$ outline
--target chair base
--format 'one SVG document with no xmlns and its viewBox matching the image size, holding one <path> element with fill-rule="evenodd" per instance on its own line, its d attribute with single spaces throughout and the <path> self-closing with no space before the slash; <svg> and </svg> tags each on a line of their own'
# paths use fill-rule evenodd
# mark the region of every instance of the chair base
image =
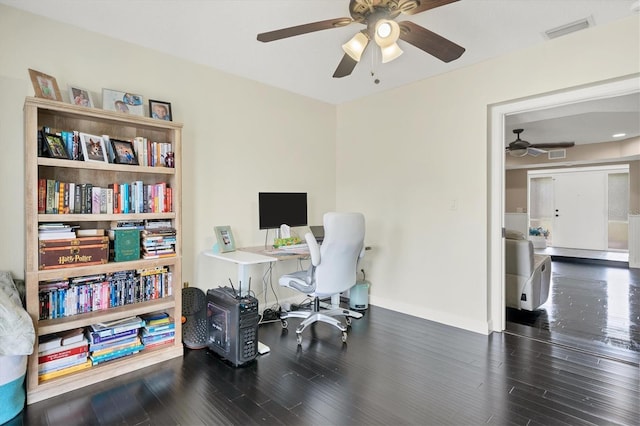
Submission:
<svg viewBox="0 0 640 426">
<path fill-rule="evenodd" d="M 338 328 L 342 333 L 342 341 L 346 343 L 348 326 L 351 322 L 351 318 L 361 319 L 363 314 L 349 309 L 337 307 L 319 311 L 320 303 L 317 299 L 314 303 L 314 311 L 298 311 L 282 312 L 280 318 L 282 323 L 282 327 L 286 329 L 288 326 L 287 318 L 302 318 L 303 320 L 296 329 L 297 339 L 298 344 L 301 344 L 303 331 L 310 325 L 317 322 L 323 322 Z M 340 321 L 335 317 L 345 317 L 346 326 Z"/>
</svg>

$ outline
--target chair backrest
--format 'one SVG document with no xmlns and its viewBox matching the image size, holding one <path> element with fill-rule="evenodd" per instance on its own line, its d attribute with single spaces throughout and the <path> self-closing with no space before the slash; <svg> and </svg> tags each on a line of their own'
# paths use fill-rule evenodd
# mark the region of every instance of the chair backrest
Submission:
<svg viewBox="0 0 640 426">
<path fill-rule="evenodd" d="M 532 276 L 534 269 L 534 250 L 532 242 L 528 240 L 510 239 L 505 239 L 505 272 L 508 274 L 517 275 L 527 277 Z"/>
<path fill-rule="evenodd" d="M 365 224 L 364 216 L 360 213 L 344 213 L 330 212 L 323 215 L 324 237 L 320 250 L 320 261 L 315 270 L 314 275 L 316 287 L 315 294 L 322 297 L 336 294 L 347 290 L 356 284 L 357 265 L 364 246 Z"/>
</svg>

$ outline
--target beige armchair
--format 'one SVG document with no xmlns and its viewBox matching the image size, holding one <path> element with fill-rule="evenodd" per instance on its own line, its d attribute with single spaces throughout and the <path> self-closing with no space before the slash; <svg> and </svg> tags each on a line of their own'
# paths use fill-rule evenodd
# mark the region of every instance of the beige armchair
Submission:
<svg viewBox="0 0 640 426">
<path fill-rule="evenodd" d="M 547 255 L 535 255 L 532 242 L 528 240 L 520 232 L 507 231 L 505 243 L 506 306 L 517 309 L 533 311 L 546 302 L 549 293 L 551 274 L 551 258 Z"/>
</svg>

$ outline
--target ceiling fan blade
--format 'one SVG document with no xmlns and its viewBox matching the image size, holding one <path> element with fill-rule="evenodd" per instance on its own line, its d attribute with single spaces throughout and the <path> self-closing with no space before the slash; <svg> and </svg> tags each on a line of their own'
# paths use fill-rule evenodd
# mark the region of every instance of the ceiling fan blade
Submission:
<svg viewBox="0 0 640 426">
<path fill-rule="evenodd" d="M 535 157 L 539 156 L 539 155 L 547 153 L 547 151 L 541 149 L 530 147 L 528 148 L 527 149 L 527 154 L 532 156 Z"/>
<path fill-rule="evenodd" d="M 531 144 L 530 147 L 533 148 L 549 149 L 562 148 L 569 148 L 575 146 L 575 142 L 559 142 L 555 143 L 541 143 Z"/>
<path fill-rule="evenodd" d="M 341 78 L 350 75 L 354 69 L 358 62 L 345 53 L 342 59 L 338 65 L 333 75 L 334 78 Z"/>
<path fill-rule="evenodd" d="M 464 48 L 449 40 L 421 26 L 409 21 L 399 22 L 400 30 L 400 39 L 405 41 L 447 63 L 459 58 L 465 52 Z"/>
<path fill-rule="evenodd" d="M 281 39 L 327 29 L 336 28 L 348 25 L 354 21 L 351 18 L 343 17 L 300 25 L 258 34 L 257 36 L 257 40 L 263 42 L 269 42 Z"/>
<path fill-rule="evenodd" d="M 417 6 L 413 8 L 409 8 L 407 11 L 403 10 L 403 13 L 410 15 L 416 14 L 438 7 L 451 3 L 456 2 L 460 0 L 409 0 L 405 3 L 417 3 Z M 402 4 L 399 8 L 402 9 Z"/>
</svg>

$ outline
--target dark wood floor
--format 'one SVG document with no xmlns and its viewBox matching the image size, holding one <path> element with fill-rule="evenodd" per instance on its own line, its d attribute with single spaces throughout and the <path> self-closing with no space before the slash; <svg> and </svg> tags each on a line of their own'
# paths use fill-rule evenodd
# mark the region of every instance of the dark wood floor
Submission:
<svg viewBox="0 0 640 426">
<path fill-rule="evenodd" d="M 446 326 L 370 305 L 363 319 L 354 321 L 347 344 L 343 345 L 337 330 L 325 324 L 318 324 L 306 330 L 302 347 L 297 346 L 294 331 L 284 334 L 278 322 L 260 326 L 259 338 L 273 350 L 244 368 L 232 368 L 207 350 L 186 350 L 184 358 L 174 360 L 28 406 L 14 424 L 41 425 L 255 425 L 481 425 L 586 425 L 637 424 L 640 413 L 639 370 L 637 366 L 506 333 L 496 333 L 486 336 Z"/>
<path fill-rule="evenodd" d="M 626 267 L 610 267 L 599 264 L 588 264 L 553 260 L 552 265 L 552 277 L 549 300 L 534 312 L 522 311 L 507 309 L 507 332 L 510 332 L 579 349 L 605 357 L 626 361 L 636 365 L 640 364 L 640 270 Z"/>
</svg>

